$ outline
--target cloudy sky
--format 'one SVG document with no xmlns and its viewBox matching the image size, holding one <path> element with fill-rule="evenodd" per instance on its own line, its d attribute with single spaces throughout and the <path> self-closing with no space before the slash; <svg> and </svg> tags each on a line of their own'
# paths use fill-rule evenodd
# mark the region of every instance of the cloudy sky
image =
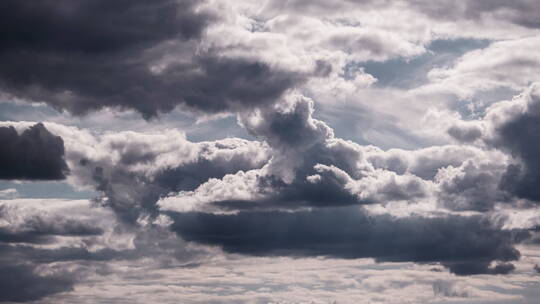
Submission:
<svg viewBox="0 0 540 304">
<path fill-rule="evenodd" d="M 484 303 L 537 304 L 540 296 L 540 84 L 540 5 L 537 0 L 398 0 L 263 0 L 48 0 L 34 1 L 0 0 L 0 297 L 0 302 L 65 303 Z"/>
</svg>

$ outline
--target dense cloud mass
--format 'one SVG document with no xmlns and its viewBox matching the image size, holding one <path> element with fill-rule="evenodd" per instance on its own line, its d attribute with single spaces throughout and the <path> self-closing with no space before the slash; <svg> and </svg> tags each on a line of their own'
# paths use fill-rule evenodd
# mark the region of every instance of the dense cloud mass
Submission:
<svg viewBox="0 0 540 304">
<path fill-rule="evenodd" d="M 0 276 L 0 301 L 27 302 L 40 299 L 51 294 L 73 290 L 73 280 L 69 276 L 64 274 L 42 275 L 35 274 L 34 270 L 31 266 L 21 265 L 2 265 L 0 268 L 1 273 Z"/>
<path fill-rule="evenodd" d="M 197 9 L 197 2 L 189 0 L 129 1 L 118 2 L 77 0 L 60 2 L 54 1 L 34 2 L 7 1 L 0 4 L 2 27 L 11 29 L 0 37 L 0 63 L 3 67 L 0 77 L 0 89 L 14 96 L 35 101 L 43 101 L 56 108 L 80 114 L 106 107 L 117 107 L 123 109 L 135 109 L 148 118 L 156 115 L 160 112 L 168 112 L 181 104 L 193 109 L 212 113 L 269 103 L 303 79 L 296 73 L 272 68 L 268 64 L 254 60 L 239 58 L 224 58 L 211 51 L 197 51 L 197 42 L 207 25 L 218 17 Z"/>
<path fill-rule="evenodd" d="M 394 303 L 399 302 L 422 303 L 534 303 L 539 298 L 540 232 L 540 146 L 536 137 L 540 130 L 540 40 L 539 5 L 534 1 L 427 1 L 423 0 L 377 1 L 136 0 L 8 1 L 0 2 L 0 255 L 0 302 L 43 303 Z"/>
<path fill-rule="evenodd" d="M 536 138 L 540 127 L 540 88 L 537 83 L 523 97 L 526 103 L 525 108 L 522 112 L 517 114 L 498 126 L 497 132 L 500 138 L 500 145 L 509 150 L 513 156 L 517 158 L 519 162 L 508 167 L 501 181 L 501 187 L 521 197 L 536 201 L 540 201 L 540 190 L 537 188 L 540 181 L 540 147 L 537 142 Z"/>
<path fill-rule="evenodd" d="M 44 180 L 53 180 L 64 179 L 68 172 L 68 168 L 64 159 L 64 143 L 61 137 L 55 135 L 49 132 L 43 124 L 39 123 L 20 133 L 19 135 L 14 127 L 0 127 L 0 166 L 2 169 L 0 172 L 0 179 Z"/>
<path fill-rule="evenodd" d="M 503 232 L 478 217 L 421 218 L 415 217 L 397 219 L 386 216 L 375 216 L 371 217 L 356 210 L 347 208 L 307 212 L 289 213 L 280 212 L 264 213 L 240 213 L 236 215 L 180 214 L 173 215 L 175 222 L 171 228 L 187 239 L 222 246 L 225 251 L 255 255 L 332 256 L 347 258 L 372 257 L 379 261 L 389 261 L 440 262 L 456 274 L 463 275 L 483 273 L 506 273 L 514 268 L 505 263 L 489 269 L 490 261 L 511 261 L 519 258 L 519 252 L 511 246 L 513 242 L 510 232 Z M 462 231 L 468 231 L 464 236 Z"/>
</svg>

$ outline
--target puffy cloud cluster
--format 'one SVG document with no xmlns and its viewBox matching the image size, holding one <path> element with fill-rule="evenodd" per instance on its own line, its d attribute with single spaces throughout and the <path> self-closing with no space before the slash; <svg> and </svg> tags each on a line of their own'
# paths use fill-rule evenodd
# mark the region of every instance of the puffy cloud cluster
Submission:
<svg viewBox="0 0 540 304">
<path fill-rule="evenodd" d="M 538 163 L 540 152 L 534 140 L 539 121 L 539 110 L 540 96 L 538 83 L 534 83 L 521 94 L 508 101 L 497 102 L 486 109 L 485 117 L 481 120 L 465 122 L 458 121 L 449 129 L 449 133 L 458 140 L 463 140 L 459 135 L 455 137 L 455 132 L 460 135 L 464 130 L 472 128 L 481 132 L 478 138 L 486 146 L 498 149 L 509 155 L 511 159 L 507 162 L 502 162 L 503 168 L 499 165 L 497 170 L 482 170 L 485 179 L 490 174 L 497 173 L 484 182 L 493 188 L 489 193 L 503 192 L 507 194 L 533 201 L 540 201 L 540 196 L 536 186 L 539 180 L 537 173 L 539 168 Z M 498 189 L 494 189 L 496 183 Z"/>
<path fill-rule="evenodd" d="M 213 142 L 202 142 L 196 143 L 188 141 L 183 133 L 173 129 L 152 133 L 123 132 L 107 134 L 97 137 L 83 130 L 53 124 L 50 129 L 54 129 L 65 138 L 68 149 L 66 157 L 72 172 L 70 179 L 75 185 L 86 187 L 91 185 L 104 195 L 99 200 L 102 204 L 112 207 L 122 219 L 134 223 L 142 214 L 155 214 L 155 204 L 159 198 L 173 191 L 184 191 L 191 190 L 211 178 L 220 178 L 227 174 L 261 167 L 269 157 L 267 149 L 264 144 L 233 138 L 224 139 Z"/>
<path fill-rule="evenodd" d="M 430 187 L 429 183 L 411 174 L 397 174 L 391 171 L 377 169 L 364 157 L 364 148 L 352 142 L 335 137 L 331 128 L 321 121 L 313 118 L 313 102 L 302 96 L 294 95 L 282 103 L 275 104 L 271 107 L 244 113 L 239 117 L 240 122 L 252 135 L 264 139 L 272 151 L 270 161 L 262 168 L 225 176 L 222 180 L 212 180 L 191 191 L 183 191 L 174 196 L 162 199 L 159 203 L 162 209 L 169 210 L 227 212 L 227 209 L 294 209 L 313 206 L 317 207 L 380 203 L 399 200 L 404 201 L 424 197 Z"/>
</svg>

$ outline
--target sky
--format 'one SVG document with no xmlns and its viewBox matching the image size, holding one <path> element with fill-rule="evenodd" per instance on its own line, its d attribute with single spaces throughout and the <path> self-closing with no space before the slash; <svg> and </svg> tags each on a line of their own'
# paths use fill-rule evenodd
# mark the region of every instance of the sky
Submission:
<svg viewBox="0 0 540 304">
<path fill-rule="evenodd" d="M 493 303 L 539 304 L 540 295 L 540 81 L 540 2 L 533 0 L 396 0 L 263 0 L 115 0 L 4 0 L 0 2 L 0 294 L 0 303 L 244 303 L 248 304 L 339 303 L 393 304 L 412 303 Z"/>
</svg>

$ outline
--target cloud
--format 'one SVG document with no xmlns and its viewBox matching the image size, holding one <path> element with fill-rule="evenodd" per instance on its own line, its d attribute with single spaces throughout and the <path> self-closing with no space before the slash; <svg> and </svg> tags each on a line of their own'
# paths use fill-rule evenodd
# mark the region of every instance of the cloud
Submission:
<svg viewBox="0 0 540 304">
<path fill-rule="evenodd" d="M 70 182 L 78 186 L 93 187 L 103 195 L 98 200 L 101 204 L 111 207 L 119 217 L 128 222 L 135 223 L 138 217 L 145 213 L 156 214 L 156 203 L 160 197 L 174 191 L 192 190 L 211 178 L 220 178 L 227 174 L 262 167 L 269 157 L 267 147 L 261 143 L 235 138 L 230 138 L 214 141 L 194 143 L 186 139 L 185 134 L 177 130 L 171 129 L 158 132 L 122 132 L 97 135 L 90 134 L 85 130 L 55 125 L 56 131 L 66 139 L 67 154 L 66 158 L 73 172 Z"/>
<path fill-rule="evenodd" d="M 64 260 L 62 255 L 56 254 L 61 250 L 56 247 L 69 246 L 69 240 L 77 240 L 102 236 L 104 230 L 100 227 L 101 219 L 90 221 L 80 212 L 80 204 L 76 202 L 59 202 L 64 208 L 58 208 L 58 202 L 50 201 L 45 204 L 39 200 L 32 202 L 16 199 L 5 201 L 0 204 L 0 302 L 28 302 L 40 299 L 58 293 L 72 291 L 75 283 L 79 281 L 81 271 L 84 267 L 79 265 L 67 266 L 62 264 Z M 47 262 L 47 257 L 54 257 Z M 102 214 L 96 213 L 96 218 Z"/>
<path fill-rule="evenodd" d="M 0 87 L 4 92 L 19 98 L 45 102 L 55 108 L 77 114 L 81 114 L 107 107 L 138 110 L 146 119 L 171 110 L 180 104 L 193 110 L 212 113 L 248 108 L 274 101 L 285 91 L 302 81 L 303 76 L 293 72 L 276 69 L 261 61 L 240 58 L 224 57 L 211 51 L 198 50 L 197 44 L 206 26 L 216 18 L 209 12 L 198 8 L 197 2 L 189 0 L 128 1 L 112 4 L 107 1 L 89 1 L 85 0 L 54 2 L 24 3 L 9 0 L 3 3 L 1 8 L 3 25 L 12 29 L 9 35 L 3 35 L 0 51 L 0 62 L 4 68 L 0 74 Z"/>
<path fill-rule="evenodd" d="M 394 218 L 388 215 L 370 216 L 357 209 L 356 208 L 318 209 L 312 211 L 290 212 L 243 212 L 232 215 L 222 215 L 198 213 L 169 213 L 174 220 L 171 228 L 186 240 L 221 246 L 227 252 L 261 256 L 324 256 L 346 258 L 373 258 L 380 262 L 388 261 L 395 262 L 409 261 L 423 263 L 440 263 L 458 275 L 466 275 L 486 273 L 507 273 L 514 267 L 504 263 L 491 268 L 490 263 L 494 261 L 506 262 L 518 259 L 520 254 L 513 246 L 513 240 L 510 232 L 501 230 L 478 216 L 468 217 L 454 216 L 434 218 L 426 218 L 415 216 L 403 218 Z"/>
<path fill-rule="evenodd" d="M 25 208 L 10 204 L 0 204 L 0 242 L 9 243 L 43 243 L 49 241 L 52 236 L 89 236 L 100 235 L 104 232 L 102 228 L 98 227 L 93 223 L 86 222 L 77 218 L 68 218 L 57 215 L 48 214 L 44 212 L 29 208 Z"/>
<path fill-rule="evenodd" d="M 408 1 L 412 6 L 417 8 L 423 13 L 437 19 L 443 19 L 455 21 L 462 19 L 475 21 L 484 19 L 505 21 L 511 23 L 530 28 L 539 28 L 540 24 L 533 16 L 540 11 L 540 7 L 537 2 L 530 0 L 520 0 L 511 2 L 483 0 L 479 1 L 470 0 L 461 2 L 445 1 L 435 4 L 431 2 L 423 0 Z"/>
<path fill-rule="evenodd" d="M 497 102 L 486 109 L 484 119 L 466 122 L 465 126 L 460 120 L 452 127 L 456 129 L 472 127 L 483 131 L 480 139 L 486 146 L 497 149 L 508 155 L 508 160 L 501 163 L 505 166 L 503 172 L 497 172 L 496 166 L 491 165 L 493 170 L 481 170 L 484 179 L 489 178 L 484 183 L 493 185 L 496 181 L 499 190 L 520 198 L 536 201 L 540 201 L 540 195 L 535 186 L 539 180 L 538 172 L 540 165 L 537 160 L 540 153 L 540 149 L 533 139 L 536 133 L 539 116 L 540 93 L 538 84 L 533 83 L 520 94 L 516 96 L 511 100 Z M 488 192 L 495 193 L 494 189 Z"/>
<path fill-rule="evenodd" d="M 0 166 L 2 169 L 0 172 L 0 179 L 42 180 L 55 180 L 64 179 L 69 170 L 64 159 L 64 143 L 61 137 L 55 135 L 48 131 L 43 124 L 38 123 L 23 132 L 19 135 L 14 127 L 0 127 L 0 142 L 2 143 L 0 149 Z"/>
<path fill-rule="evenodd" d="M 41 299 L 46 296 L 61 292 L 73 291 L 74 280 L 68 275 L 62 273 L 42 274 L 37 273 L 36 269 L 30 266 L 22 264 L 8 265 L 0 265 L 0 301 L 11 302 L 28 302 Z"/>
<path fill-rule="evenodd" d="M 179 191 L 161 199 L 158 204 L 162 210 L 190 211 L 233 212 L 239 209 L 295 209 L 307 207 L 327 207 L 360 204 L 370 204 L 419 199 L 425 197 L 430 190 L 431 183 L 413 175 L 375 169 L 364 155 L 366 148 L 351 142 L 335 137 L 332 129 L 322 121 L 313 118 L 313 101 L 301 95 L 291 95 L 282 102 L 271 106 L 240 114 L 239 119 L 241 124 L 253 135 L 264 140 L 270 148 L 272 157 L 262 168 L 226 175 L 222 180 L 210 180 L 192 191 Z"/>
<path fill-rule="evenodd" d="M 456 282 L 447 281 L 441 280 L 437 280 L 432 284 L 434 294 L 437 296 L 448 297 L 458 297 L 465 298 L 470 297 L 470 296 L 466 289 L 461 286 L 457 286 Z"/>
<path fill-rule="evenodd" d="M 537 80 L 540 63 L 540 57 L 534 52 L 540 41 L 536 35 L 522 38 L 495 42 L 484 48 L 468 52 L 456 60 L 452 66 L 434 68 L 428 73 L 429 83 L 418 88 L 419 91 L 437 91 L 455 95 L 462 99 L 469 99 L 479 92 L 505 88 L 518 92 L 527 88 L 531 83 L 532 78 Z"/>
<path fill-rule="evenodd" d="M 539 148 L 536 141 L 540 96 L 538 86 L 530 81 L 538 77 L 538 5 L 532 1 L 393 1 L 282 1 L 168 0 L 144 1 L 69 0 L 30 2 L 8 0 L 0 4 L 0 25 L 11 30 L 0 38 L 0 97 L 9 101 L 4 119 L 13 121 L 0 122 L 0 179 L 13 180 L 0 184 L 0 301 L 81 302 L 114 302 L 137 293 L 140 302 L 196 301 L 217 302 L 392 302 L 397 298 L 412 302 L 463 301 L 512 301 L 522 293 L 533 299 L 531 270 L 537 262 L 534 244 L 538 243 L 538 216 Z M 199 120 L 185 131 L 160 127 L 188 125 L 179 110 L 215 120 L 214 127 L 237 121 L 246 139 L 234 138 L 194 142 L 201 137 Z M 98 195 L 91 200 L 25 199 L 26 190 L 41 180 L 62 179 L 62 185 Z M 74 122 L 68 115 L 84 115 L 93 111 L 100 113 L 86 123 Z M 500 95 L 523 90 L 523 94 L 505 102 Z M 90 126 L 87 130 L 60 124 L 52 120 Z M 29 113 L 45 123 L 20 121 Z M 390 77 L 393 83 L 408 83 L 419 87 L 386 86 Z M 209 136 L 214 139 L 231 129 L 226 127 Z M 160 115 L 176 110 L 163 122 L 156 122 Z M 126 122 L 141 114 L 146 122 Z M 104 117 L 112 122 L 92 127 Z M 361 144 L 344 138 L 361 138 Z M 53 188 L 59 197 L 69 195 Z M 18 187 L 19 180 L 33 181 Z M 110 131 L 133 128 L 141 131 Z M 324 263 L 331 271 L 317 268 Z"/>
<path fill-rule="evenodd" d="M 459 166 L 454 167 L 442 168 L 436 176 L 437 182 L 439 186 L 438 199 L 441 205 L 452 210 L 473 210 L 485 212 L 492 210 L 497 203 L 512 203 L 512 197 L 500 189 L 498 185 L 502 175 L 506 167 L 506 163 L 504 159 L 497 158 L 493 154 L 488 158 L 483 160 L 479 159 L 470 159 L 466 161 Z"/>
<path fill-rule="evenodd" d="M 37 300 L 58 293 L 72 291 L 75 285 L 90 278 L 96 279 L 100 276 L 108 274 L 109 266 L 122 261 L 152 261 L 157 268 L 186 263 L 196 263 L 211 255 L 209 251 L 187 244 L 166 228 L 162 218 L 157 218 L 138 227 L 128 226 L 118 222 L 110 210 L 98 206 L 88 201 L 79 201 L 27 199 L 15 199 L 0 203 L 0 269 L 2 273 L 0 277 L 0 302 L 7 301 L 23 302 Z"/>
<path fill-rule="evenodd" d="M 16 189 L 12 188 L 7 188 L 9 189 L 1 190 L 0 191 L 0 199 L 8 199 L 17 197 L 18 193 L 18 192 Z"/>
<path fill-rule="evenodd" d="M 515 194 L 520 197 L 530 199 L 536 201 L 540 201 L 540 192 L 536 186 L 540 180 L 538 173 L 540 169 L 540 163 L 538 161 L 540 154 L 540 146 L 533 139 L 536 135 L 540 121 L 540 87 L 536 84 L 526 91 L 522 97 L 521 103 L 525 108 L 520 112 L 516 113 L 503 123 L 496 126 L 496 130 L 498 137 L 497 145 L 504 149 L 509 151 L 512 155 L 518 159 L 517 163 L 509 165 L 501 181 L 501 188 Z"/>
<path fill-rule="evenodd" d="M 525 199 L 536 202 L 540 201 L 540 194 L 536 186 L 540 180 L 537 173 L 540 169 L 538 158 L 540 154 L 540 148 L 534 139 L 540 119 L 539 117 L 540 91 L 537 83 L 533 83 L 511 100 L 497 102 L 488 107 L 482 119 L 466 121 L 457 120 L 451 127 L 458 133 L 467 132 L 463 130 L 472 128 L 480 131 L 477 142 L 489 149 L 496 149 L 504 155 L 498 157 L 494 154 L 483 160 L 468 161 L 466 166 L 462 165 L 460 169 L 454 168 L 446 170 L 440 177 L 444 175 L 450 179 L 443 183 L 448 193 L 460 193 L 465 194 L 464 198 L 475 205 L 487 207 L 479 210 L 490 209 L 489 205 L 499 201 L 511 203 L 518 199 Z M 458 140 L 465 142 L 470 140 L 454 136 Z M 457 199 L 457 205 L 461 204 Z"/>
<path fill-rule="evenodd" d="M 156 203 L 159 198 L 173 191 L 180 191 L 191 190 L 212 178 L 220 178 L 227 174 L 243 170 L 247 170 L 261 166 L 267 158 L 263 149 L 257 144 L 238 139 L 229 139 L 210 143 L 195 144 L 188 142 L 183 143 L 186 148 L 192 149 L 190 155 L 180 155 L 187 151 L 170 150 L 173 154 L 184 158 L 172 159 L 177 163 L 159 167 L 159 159 L 165 155 L 155 153 L 150 146 L 138 146 L 136 141 L 116 142 L 123 150 L 134 146 L 140 153 L 148 153 L 157 159 L 146 164 L 154 170 L 153 174 L 145 170 L 136 170 L 144 161 L 125 163 L 125 154 L 121 154 L 120 162 L 109 159 L 88 159 L 80 165 L 81 169 L 91 173 L 91 183 L 96 184 L 96 189 L 104 193 L 104 204 L 113 208 L 120 217 L 132 222 L 138 218 L 142 213 L 156 214 Z M 171 138 L 163 138 L 162 144 L 167 144 Z"/>
</svg>

